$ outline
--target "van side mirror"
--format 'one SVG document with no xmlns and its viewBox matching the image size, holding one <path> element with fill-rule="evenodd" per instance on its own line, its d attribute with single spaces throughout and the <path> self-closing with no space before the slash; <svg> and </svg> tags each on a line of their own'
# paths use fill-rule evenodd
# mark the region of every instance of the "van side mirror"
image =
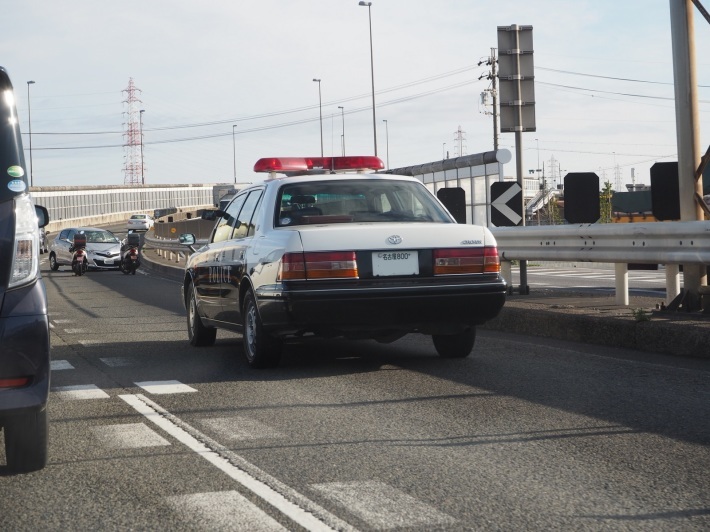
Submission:
<svg viewBox="0 0 710 532">
<path fill-rule="evenodd" d="M 43 206 L 35 205 L 35 209 L 38 220 L 38 227 L 42 228 L 49 224 L 50 219 L 49 217 L 48 210 Z"/>
</svg>

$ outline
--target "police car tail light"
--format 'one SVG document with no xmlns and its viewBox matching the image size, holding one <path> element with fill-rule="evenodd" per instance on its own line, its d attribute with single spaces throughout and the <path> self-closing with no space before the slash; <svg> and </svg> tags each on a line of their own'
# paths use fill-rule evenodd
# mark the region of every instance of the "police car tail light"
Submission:
<svg viewBox="0 0 710 532">
<path fill-rule="evenodd" d="M 339 171 L 378 170 L 384 169 L 384 163 L 380 158 L 373 156 L 344 156 L 340 157 L 291 157 L 263 158 L 258 160 L 254 167 L 255 172 L 298 173 L 313 170 Z"/>
<path fill-rule="evenodd" d="M 498 253 L 497 247 L 494 246 L 484 247 L 484 273 L 499 273 L 501 268 L 500 263 L 500 257 Z"/>
<path fill-rule="evenodd" d="M 279 275 L 279 280 L 285 281 L 292 280 L 333 279 L 358 278 L 358 272 L 355 252 L 349 251 L 347 252 L 319 252 L 297 253 L 286 253 L 282 259 Z"/>
<path fill-rule="evenodd" d="M 486 247 L 482 248 L 460 248 L 442 249 L 434 250 L 434 275 L 440 275 L 472 274 L 489 273 L 498 273 L 500 270 L 500 263 L 496 247 Z"/>
</svg>

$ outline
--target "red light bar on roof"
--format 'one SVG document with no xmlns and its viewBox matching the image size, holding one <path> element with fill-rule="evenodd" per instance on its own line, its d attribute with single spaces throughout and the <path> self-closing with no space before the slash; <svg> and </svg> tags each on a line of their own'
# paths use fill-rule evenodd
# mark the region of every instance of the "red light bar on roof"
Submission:
<svg viewBox="0 0 710 532">
<path fill-rule="evenodd" d="M 343 156 L 339 157 L 293 157 L 263 158 L 257 161 L 254 167 L 254 172 L 279 172 L 283 173 L 302 172 L 306 172 L 310 170 L 350 171 L 361 170 L 379 170 L 384 168 L 384 163 L 380 158 L 373 156 Z"/>
</svg>

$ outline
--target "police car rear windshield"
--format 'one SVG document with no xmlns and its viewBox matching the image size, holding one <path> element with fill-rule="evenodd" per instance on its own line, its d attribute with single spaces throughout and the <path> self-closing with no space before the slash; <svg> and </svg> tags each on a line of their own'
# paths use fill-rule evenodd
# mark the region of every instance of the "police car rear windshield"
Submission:
<svg viewBox="0 0 710 532">
<path fill-rule="evenodd" d="M 341 179 L 288 184 L 281 187 L 279 199 L 280 210 L 277 212 L 276 227 L 287 227 L 299 225 L 331 223 L 390 222 L 454 223 L 448 214 L 421 183 L 382 179 L 376 180 Z"/>
</svg>

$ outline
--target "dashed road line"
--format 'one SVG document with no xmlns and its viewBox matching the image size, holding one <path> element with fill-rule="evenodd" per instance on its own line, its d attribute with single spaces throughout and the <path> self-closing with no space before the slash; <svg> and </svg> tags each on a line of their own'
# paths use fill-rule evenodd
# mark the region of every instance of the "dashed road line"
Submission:
<svg viewBox="0 0 710 532">
<path fill-rule="evenodd" d="M 119 397 L 150 421 L 216 467 L 231 478 L 297 524 L 308 530 L 316 531 L 355 530 L 354 528 L 301 494 L 272 477 L 230 450 L 183 422 L 156 403 L 139 393 L 138 395 L 120 395 Z"/>
</svg>

